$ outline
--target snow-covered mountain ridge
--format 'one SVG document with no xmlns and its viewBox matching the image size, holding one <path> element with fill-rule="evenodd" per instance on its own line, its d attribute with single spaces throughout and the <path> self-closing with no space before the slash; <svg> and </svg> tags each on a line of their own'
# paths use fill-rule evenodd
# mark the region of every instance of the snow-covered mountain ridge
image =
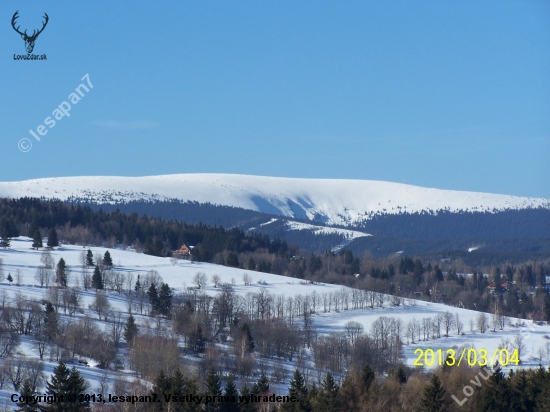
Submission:
<svg viewBox="0 0 550 412">
<path fill-rule="evenodd" d="M 123 203 L 135 200 L 158 201 L 173 199 L 244 208 L 270 214 L 340 225 L 355 224 L 380 214 L 412 213 L 426 211 L 434 213 L 444 210 L 452 212 L 467 211 L 489 212 L 533 208 L 550 208 L 550 199 L 536 198 L 473 192 L 434 189 L 398 183 L 367 180 L 287 178 L 226 174 L 176 174 L 138 177 L 95 176 L 47 178 L 13 182 L 0 182 L 0 197 L 7 198 L 36 197 L 65 200 L 83 200 L 95 203 Z"/>
</svg>

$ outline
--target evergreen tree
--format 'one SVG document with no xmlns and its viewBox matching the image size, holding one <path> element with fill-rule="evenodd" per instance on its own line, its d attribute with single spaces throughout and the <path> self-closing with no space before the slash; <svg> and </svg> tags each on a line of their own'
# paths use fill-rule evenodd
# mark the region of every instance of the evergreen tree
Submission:
<svg viewBox="0 0 550 412">
<path fill-rule="evenodd" d="M 62 287 L 66 287 L 67 285 L 67 273 L 66 264 L 63 258 L 61 258 L 58 263 L 57 265 L 56 272 L 56 282 L 62 286 Z"/>
<path fill-rule="evenodd" d="M 312 408 L 308 398 L 308 391 L 303 377 L 297 368 L 290 382 L 289 393 L 287 395 L 296 397 L 297 402 L 293 402 L 283 403 L 281 406 L 281 411 L 286 412 L 312 412 Z"/>
<path fill-rule="evenodd" d="M 44 320 L 44 326 L 46 327 L 47 335 L 49 340 L 54 340 L 57 333 L 58 327 L 58 319 L 56 311 L 54 307 L 51 302 L 47 302 L 44 313 L 45 313 Z"/>
<path fill-rule="evenodd" d="M 134 289 L 136 293 L 140 293 L 139 292 L 141 289 L 140 275 L 138 273 L 137 281 L 136 281 Z"/>
<path fill-rule="evenodd" d="M 510 387 L 513 392 L 511 409 L 516 412 L 525 412 L 534 410 L 535 405 L 535 401 L 532 397 L 531 383 L 527 376 L 527 372 L 524 370 L 519 370 L 518 372 L 510 376 Z"/>
<path fill-rule="evenodd" d="M 361 390 L 360 378 L 355 370 L 351 368 L 348 372 L 338 392 L 338 402 L 341 411 L 352 412 L 350 411 L 360 410 L 361 400 L 361 395 L 368 396 L 368 392 Z"/>
<path fill-rule="evenodd" d="M 17 412 L 38 412 L 39 410 L 38 405 L 29 403 L 21 402 L 17 402 L 16 404 L 18 408 L 14 410 Z M 22 390 L 20 394 L 23 398 L 30 399 L 34 395 L 29 379 L 26 379 L 23 386 Z"/>
<path fill-rule="evenodd" d="M 442 412 L 444 409 L 444 399 L 445 391 L 442 385 L 440 380 L 437 375 L 433 374 L 428 385 L 424 388 L 424 394 L 420 402 L 421 410 L 425 412 Z"/>
<path fill-rule="evenodd" d="M 395 377 L 398 383 L 402 384 L 406 383 L 407 379 L 404 369 L 400 366 L 397 371 L 395 375 Z"/>
<path fill-rule="evenodd" d="M 9 273 L 6 279 L 7 279 L 11 286 L 12 281 L 13 283 L 13 278 L 11 274 L 12 273 Z"/>
<path fill-rule="evenodd" d="M 31 224 L 28 226 L 27 231 L 27 237 L 34 237 L 35 234 L 39 229 L 38 223 L 37 223 L 36 219 L 32 219 Z"/>
<path fill-rule="evenodd" d="M 154 283 L 151 283 L 151 284 L 147 293 L 148 293 L 150 303 L 152 308 L 152 312 L 158 312 L 159 310 L 159 298 L 158 294 L 157 289 Z"/>
<path fill-rule="evenodd" d="M 87 252 L 86 257 L 86 265 L 89 266 L 94 266 L 93 254 L 90 248 Z"/>
<path fill-rule="evenodd" d="M 47 246 L 51 248 L 59 246 L 58 236 L 56 231 L 53 227 L 49 230 L 48 235 Z"/>
<path fill-rule="evenodd" d="M 226 262 L 225 262 L 227 266 L 236 267 L 240 266 L 239 265 L 238 257 L 234 252 L 230 252 L 227 256 L 226 258 Z"/>
<path fill-rule="evenodd" d="M 87 409 L 89 406 L 89 402 L 78 402 L 81 394 L 86 394 L 86 384 L 84 378 L 80 374 L 78 370 L 74 366 L 71 370 L 70 375 L 68 381 L 69 393 L 76 395 L 76 401 L 70 404 L 71 406 L 71 411 L 79 411 Z"/>
<path fill-rule="evenodd" d="M 267 377 L 263 372 L 257 382 L 253 385 L 252 389 L 252 393 L 256 395 L 260 395 L 268 392 L 269 390 L 269 381 Z"/>
<path fill-rule="evenodd" d="M 256 411 L 255 404 L 252 402 L 243 402 L 239 404 L 240 408 L 240 412 L 254 412 Z M 241 389 L 240 394 L 243 398 L 248 398 L 252 393 L 252 392 L 249 387 L 245 384 Z"/>
<path fill-rule="evenodd" d="M 104 288 L 102 275 L 100 270 L 98 266 L 96 265 L 94 269 L 94 272 L 92 278 L 92 287 L 96 289 L 97 290 L 101 290 Z"/>
<path fill-rule="evenodd" d="M 336 412 L 339 410 L 338 395 L 339 389 L 330 373 L 327 374 L 322 384 L 322 386 L 318 392 L 315 399 L 315 412 Z"/>
<path fill-rule="evenodd" d="M 135 322 L 135 320 L 132 314 L 131 313 L 129 317 L 128 317 L 124 332 L 124 337 L 127 343 L 128 347 L 131 347 L 134 339 L 138 334 L 138 328 Z"/>
<path fill-rule="evenodd" d="M 33 242 L 32 247 L 36 249 L 43 247 L 42 237 L 41 233 L 39 229 L 37 229 L 33 235 Z"/>
<path fill-rule="evenodd" d="M 171 406 L 170 403 L 165 401 L 163 394 L 173 394 L 172 387 L 172 380 L 166 376 L 163 370 L 161 369 L 158 374 L 154 382 L 152 393 L 159 394 L 160 398 L 161 397 L 159 406 L 162 411 L 168 410 L 168 406 Z"/>
<path fill-rule="evenodd" d="M 47 395 L 59 396 L 59 397 L 63 396 L 64 399 L 67 400 L 67 396 L 72 393 L 72 389 L 69 383 L 69 379 L 71 375 L 71 371 L 67 367 L 63 361 L 60 361 L 58 365 L 53 370 L 50 381 L 46 383 L 46 391 Z M 47 405 L 41 408 L 44 412 L 67 412 L 73 410 L 68 406 L 67 402 L 55 402 L 50 405 Z"/>
<path fill-rule="evenodd" d="M 205 381 L 206 389 L 205 396 L 219 397 L 222 393 L 221 388 L 221 383 L 218 375 L 213 367 L 211 367 L 206 378 L 206 383 Z M 221 404 L 216 402 L 205 405 L 205 412 L 214 412 L 220 411 Z"/>
<path fill-rule="evenodd" d="M 221 404 L 221 412 L 240 412 L 238 400 L 238 396 L 239 394 L 236 386 L 234 381 L 234 377 L 231 373 L 227 379 L 224 394 L 225 398 L 227 401 Z M 233 402 L 232 400 L 236 400 Z"/>
<path fill-rule="evenodd" d="M 369 390 L 374 380 L 375 376 L 374 372 L 368 363 L 364 365 L 361 375 L 361 381 L 363 389 L 366 393 Z"/>
<path fill-rule="evenodd" d="M 501 367 L 497 363 L 496 368 L 493 368 L 494 371 L 487 381 L 487 384 L 482 389 L 478 406 L 478 411 L 489 412 L 512 412 L 510 402 L 511 402 L 508 382 L 502 371 Z M 484 373 L 491 374 L 487 369 Z"/>
<path fill-rule="evenodd" d="M 11 239 L 19 235 L 17 228 L 13 219 L 4 218 L 0 224 L 0 247 L 7 248 L 11 245 Z"/>
<path fill-rule="evenodd" d="M 170 313 L 172 305 L 172 290 L 167 283 L 163 283 L 161 286 L 158 298 L 159 304 L 158 306 L 159 312 L 165 316 L 168 316 Z"/>
<path fill-rule="evenodd" d="M 112 259 L 110 254 L 109 251 L 106 251 L 103 258 L 103 263 L 106 267 L 111 268 L 113 265 Z"/>
</svg>

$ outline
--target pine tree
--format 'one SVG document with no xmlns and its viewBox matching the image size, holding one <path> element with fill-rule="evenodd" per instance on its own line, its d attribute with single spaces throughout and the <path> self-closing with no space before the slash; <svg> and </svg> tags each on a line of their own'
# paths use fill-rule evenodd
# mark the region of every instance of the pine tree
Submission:
<svg viewBox="0 0 550 412">
<path fill-rule="evenodd" d="M 103 258 L 103 264 L 109 268 L 111 268 L 113 265 L 112 259 L 110 254 L 109 251 L 106 251 Z"/>
<path fill-rule="evenodd" d="M 351 368 L 348 372 L 338 392 L 338 402 L 341 410 L 349 412 L 357 410 L 360 410 L 361 399 L 361 395 L 368 396 L 368 391 L 362 391 L 361 387 L 360 378 L 355 370 Z"/>
<path fill-rule="evenodd" d="M 90 248 L 87 252 L 86 257 L 86 265 L 89 266 L 94 266 L 93 254 Z"/>
<path fill-rule="evenodd" d="M 17 402 L 16 404 L 18 408 L 14 412 L 39 412 L 38 405 L 30 403 L 21 402 Z M 26 379 L 23 386 L 22 390 L 20 394 L 23 398 L 27 399 L 31 399 L 30 397 L 34 395 L 32 390 L 31 385 L 28 379 Z"/>
<path fill-rule="evenodd" d="M 96 265 L 94 269 L 94 272 L 92 278 L 92 287 L 96 289 L 97 290 L 101 290 L 104 288 L 102 275 L 101 274 L 99 267 Z"/>
<path fill-rule="evenodd" d="M 442 412 L 444 409 L 444 397 L 445 391 L 441 384 L 441 382 L 437 375 L 433 374 L 428 385 L 425 388 L 423 397 L 420 402 L 421 410 L 425 412 Z"/>
<path fill-rule="evenodd" d="M 11 274 L 12 273 L 9 273 L 6 279 L 7 279 L 11 286 L 12 281 L 13 283 L 13 278 Z"/>
<path fill-rule="evenodd" d="M 39 248 L 43 247 L 42 237 L 41 233 L 39 229 L 37 229 L 33 235 L 33 241 L 32 248 L 38 249 Z"/>
<path fill-rule="evenodd" d="M 132 344 L 134 339 L 138 334 L 138 328 L 135 322 L 134 316 L 130 314 L 130 316 L 128 317 L 124 332 L 124 337 L 126 341 L 128 346 L 131 347 Z"/>
<path fill-rule="evenodd" d="M 234 381 L 234 377 L 231 373 L 227 379 L 224 394 L 226 401 L 220 405 L 221 412 L 239 412 L 240 410 L 238 400 L 238 391 Z"/>
<path fill-rule="evenodd" d="M 222 394 L 221 387 L 221 383 L 218 375 L 213 367 L 211 367 L 206 378 L 206 390 L 205 395 L 208 396 L 216 397 L 216 398 Z M 205 412 L 211 412 L 220 411 L 220 403 L 215 402 L 205 405 Z"/>
<path fill-rule="evenodd" d="M 57 265 L 56 272 L 56 282 L 62 286 L 65 287 L 67 286 L 67 275 L 66 264 L 63 258 L 61 258 L 58 263 Z"/>
<path fill-rule="evenodd" d="M 281 406 L 281 410 L 284 412 L 311 412 L 312 408 L 308 398 L 308 391 L 303 377 L 297 368 L 290 382 L 289 392 L 289 396 L 294 396 L 298 402 L 293 402 L 283 403 Z"/>
<path fill-rule="evenodd" d="M 51 228 L 48 233 L 48 237 L 47 246 L 51 248 L 59 246 L 59 243 L 57 233 L 55 229 L 56 228 Z"/>
</svg>

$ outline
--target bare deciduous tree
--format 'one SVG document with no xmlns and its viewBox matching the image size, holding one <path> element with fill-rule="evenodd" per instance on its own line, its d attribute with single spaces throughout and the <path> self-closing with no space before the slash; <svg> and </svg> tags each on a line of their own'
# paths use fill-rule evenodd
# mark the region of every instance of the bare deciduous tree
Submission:
<svg viewBox="0 0 550 412">
<path fill-rule="evenodd" d="M 35 274 L 35 279 L 40 285 L 42 287 L 46 286 L 47 287 L 49 286 L 52 277 L 51 270 L 49 269 L 45 266 L 42 265 L 37 268 L 37 270 Z"/>
<path fill-rule="evenodd" d="M 102 292 L 98 291 L 92 304 L 89 305 L 89 308 L 96 312 L 98 315 L 98 319 L 106 318 L 106 316 L 110 310 L 111 306 L 108 300 Z"/>
<path fill-rule="evenodd" d="M 198 289 L 202 289 L 207 283 L 207 277 L 205 273 L 203 272 L 197 272 L 193 278 L 193 282 L 196 286 Z"/>
</svg>

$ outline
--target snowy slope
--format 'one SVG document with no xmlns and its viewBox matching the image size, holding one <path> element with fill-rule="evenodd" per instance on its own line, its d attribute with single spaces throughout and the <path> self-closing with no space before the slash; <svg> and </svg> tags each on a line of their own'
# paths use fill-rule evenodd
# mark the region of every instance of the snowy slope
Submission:
<svg viewBox="0 0 550 412">
<path fill-rule="evenodd" d="M 450 337 L 404 345 L 405 363 L 412 367 L 417 356 L 414 352 L 416 348 L 445 349 L 473 344 L 477 349 L 486 349 L 490 354 L 497 348 L 503 339 L 511 340 L 520 333 L 525 337 L 525 354 L 522 367 L 535 368 L 541 363 L 546 368 L 550 363 L 550 355 L 546 351 L 540 360 L 539 350 L 550 348 L 550 325 L 540 326 L 525 320 L 525 326 L 507 326 L 502 330 L 482 334 L 469 331 L 470 320 L 475 322 L 478 312 L 438 304 L 406 299 L 400 307 L 390 307 L 388 302 L 381 308 L 332 311 L 325 313 L 319 307 L 313 318 L 313 325 L 321 335 L 344 331 L 345 324 L 351 320 L 363 325 L 366 332 L 370 331 L 372 324 L 381 316 L 400 319 L 406 324 L 414 319 L 418 321 L 448 311 L 459 315 L 465 327 L 463 336 L 451 332 Z M 169 285 L 176 289 L 176 293 L 191 285 L 193 276 L 199 271 L 207 274 L 209 283 L 204 290 L 213 296 L 219 292 L 210 281 L 212 275 L 217 274 L 223 282 L 235 282 L 234 290 L 242 296 L 264 290 L 273 296 L 283 295 L 287 297 L 310 294 L 314 291 L 321 296 L 326 293 L 337 293 L 342 290 L 341 286 L 325 284 L 308 284 L 297 279 L 205 263 L 182 261 L 173 266 L 169 259 L 140 254 L 127 250 L 110 250 L 116 270 L 127 274 L 142 275 L 151 270 L 156 270 Z M 0 249 L 0 256 L 3 260 L 5 273 L 15 274 L 17 270 L 21 271 L 20 285 L 10 284 L 4 279 L 0 279 L 0 294 L 5 295 L 9 303 L 18 294 L 36 301 L 46 297 L 46 288 L 40 287 L 34 277 L 42 251 L 31 250 L 32 239 L 21 237 L 13 240 L 11 249 Z M 85 249 L 80 246 L 64 245 L 51 252 L 56 262 L 62 257 L 66 260 L 71 273 L 69 285 L 74 287 L 80 284 L 84 314 L 88 315 L 102 328 L 106 327 L 88 307 L 94 298 L 94 292 L 82 290 L 81 274 L 79 255 Z M 75 364 L 88 383 L 91 392 L 97 392 L 104 371 L 91 362 L 91 367 Z M 107 297 L 114 310 L 127 313 L 128 302 L 125 294 L 120 295 L 114 292 L 108 292 Z M 22 336 L 17 356 L 37 357 L 28 336 Z M 136 377 L 130 369 L 117 372 L 110 371 L 107 381 L 112 386 L 115 377 L 131 381 Z M 9 398 L 14 391 L 7 383 L 0 392 L 0 403 L 11 405 Z M 134 313 L 142 331 L 151 326 L 147 316 Z M 45 357 L 45 368 L 48 378 L 56 364 Z M 288 381 L 283 384 L 273 385 L 273 389 L 279 393 L 286 393 Z M 243 284 L 243 273 L 248 273 L 253 280 L 249 287 Z M 90 247 L 94 254 L 103 254 L 106 248 Z M 286 362 L 287 377 L 296 366 Z M 119 353 L 122 357 L 127 351 L 119 348 Z M 77 321 L 80 314 L 70 320 Z M 515 325 L 518 319 L 510 319 Z"/>
<path fill-rule="evenodd" d="M 362 180 L 313 179 L 269 177 L 221 174 L 180 174 L 142 177 L 111 177 L 105 176 L 50 178 L 0 183 L 0 197 L 18 198 L 27 196 L 53 198 L 64 200 L 78 198 L 100 203 L 124 202 L 134 200 L 158 200 L 175 199 L 238 207 L 276 215 L 321 221 L 330 224 L 351 224 L 367 219 L 377 213 L 393 214 L 402 212 L 435 211 L 445 210 L 454 211 L 489 211 L 541 207 L 550 208 L 550 199 L 531 198 L 484 193 L 442 190 L 389 182 Z"/>
</svg>

